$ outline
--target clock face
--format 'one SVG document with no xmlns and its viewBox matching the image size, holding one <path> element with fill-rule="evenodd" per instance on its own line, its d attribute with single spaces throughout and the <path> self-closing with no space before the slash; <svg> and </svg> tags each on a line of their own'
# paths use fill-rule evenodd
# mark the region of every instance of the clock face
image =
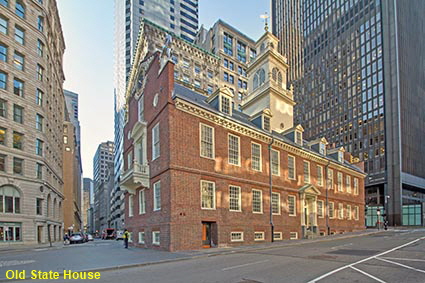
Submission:
<svg viewBox="0 0 425 283">
<path fill-rule="evenodd" d="M 159 95 L 160 94 L 156 93 L 153 100 L 153 105 L 155 108 L 158 104 Z"/>
</svg>

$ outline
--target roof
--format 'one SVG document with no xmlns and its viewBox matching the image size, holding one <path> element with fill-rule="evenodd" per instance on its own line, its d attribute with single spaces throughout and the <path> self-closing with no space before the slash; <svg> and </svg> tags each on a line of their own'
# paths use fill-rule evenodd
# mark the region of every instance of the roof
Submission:
<svg viewBox="0 0 425 283">
<path fill-rule="evenodd" d="M 321 158 L 326 159 L 329 161 L 334 161 L 339 163 L 336 159 L 329 156 L 324 156 L 315 151 L 314 151 L 309 148 L 299 145 L 287 138 L 283 134 L 274 131 L 271 133 L 264 130 L 260 128 L 256 125 L 250 121 L 250 116 L 237 109 L 233 109 L 231 118 L 236 122 L 248 127 L 256 131 L 262 132 L 263 134 L 290 145 L 301 149 L 311 154 L 316 155 Z M 197 92 L 177 83 L 174 83 L 174 90 L 173 99 L 178 98 L 182 99 L 206 110 L 213 112 L 218 115 L 225 117 L 229 117 L 230 116 L 221 113 L 215 108 L 207 102 L 206 103 L 207 97 Z M 359 168 L 344 160 L 343 165 L 353 170 L 364 174 L 364 172 Z"/>
</svg>

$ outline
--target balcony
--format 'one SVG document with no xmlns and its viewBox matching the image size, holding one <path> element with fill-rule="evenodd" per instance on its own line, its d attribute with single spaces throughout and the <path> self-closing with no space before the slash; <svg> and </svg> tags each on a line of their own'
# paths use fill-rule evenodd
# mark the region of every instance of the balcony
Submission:
<svg viewBox="0 0 425 283">
<path fill-rule="evenodd" d="M 120 186 L 131 194 L 135 194 L 136 189 L 142 186 L 149 188 L 149 166 L 146 164 L 141 164 L 134 160 L 130 167 L 122 174 Z"/>
</svg>

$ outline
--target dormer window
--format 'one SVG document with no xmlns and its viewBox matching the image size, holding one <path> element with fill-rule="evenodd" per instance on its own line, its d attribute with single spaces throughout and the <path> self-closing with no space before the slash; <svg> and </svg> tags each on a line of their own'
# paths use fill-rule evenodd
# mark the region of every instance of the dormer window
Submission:
<svg viewBox="0 0 425 283">
<path fill-rule="evenodd" d="M 263 129 L 267 131 L 270 131 L 270 117 L 268 116 L 263 116 Z"/>
<path fill-rule="evenodd" d="M 295 131 L 295 143 L 301 145 L 302 145 L 302 133 L 299 131 Z"/>
<path fill-rule="evenodd" d="M 326 155 L 326 145 L 322 142 L 320 142 L 319 145 L 319 153 L 323 155 Z"/>
<path fill-rule="evenodd" d="M 231 115 L 230 100 L 230 98 L 225 96 L 221 95 L 220 104 L 220 110 L 221 112 L 226 114 Z"/>
<path fill-rule="evenodd" d="M 344 159 L 344 153 L 341 151 L 339 151 L 338 154 L 338 161 L 342 163 L 343 163 Z"/>
</svg>

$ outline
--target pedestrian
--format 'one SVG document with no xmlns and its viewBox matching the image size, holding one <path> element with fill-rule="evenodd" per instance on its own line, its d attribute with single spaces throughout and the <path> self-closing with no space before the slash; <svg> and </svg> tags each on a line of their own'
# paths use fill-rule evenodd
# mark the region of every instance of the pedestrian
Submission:
<svg viewBox="0 0 425 283">
<path fill-rule="evenodd" d="M 63 239 L 64 237 L 64 245 L 67 245 L 69 242 L 69 238 L 68 233 L 65 233 Z"/>
<path fill-rule="evenodd" d="M 127 229 L 125 229 L 123 234 L 124 244 L 126 249 L 128 249 L 129 233 Z"/>
</svg>

